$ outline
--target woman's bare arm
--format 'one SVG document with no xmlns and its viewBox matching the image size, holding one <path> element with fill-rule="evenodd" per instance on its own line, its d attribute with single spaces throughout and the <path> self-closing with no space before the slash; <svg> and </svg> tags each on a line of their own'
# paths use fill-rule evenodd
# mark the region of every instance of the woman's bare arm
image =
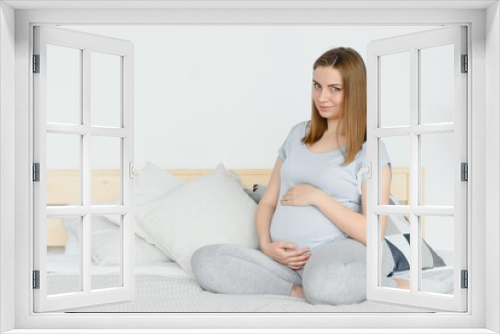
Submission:
<svg viewBox="0 0 500 334">
<path fill-rule="evenodd" d="M 293 269 L 301 269 L 310 256 L 307 252 L 311 251 L 307 248 L 301 249 L 296 249 L 297 245 L 287 242 L 273 242 L 270 235 L 270 227 L 272 218 L 276 209 L 280 188 L 280 174 L 282 161 L 278 158 L 275 164 L 270 180 L 262 197 L 259 203 L 256 214 L 256 226 L 260 248 L 262 252 L 277 262 L 284 264 Z"/>
<path fill-rule="evenodd" d="M 256 214 L 256 227 L 260 245 L 272 242 L 271 241 L 270 232 L 270 223 L 276 207 L 278 199 L 280 187 L 280 174 L 282 162 L 278 157 L 275 163 L 270 179 L 265 189 L 265 191 L 259 203 Z"/>
</svg>

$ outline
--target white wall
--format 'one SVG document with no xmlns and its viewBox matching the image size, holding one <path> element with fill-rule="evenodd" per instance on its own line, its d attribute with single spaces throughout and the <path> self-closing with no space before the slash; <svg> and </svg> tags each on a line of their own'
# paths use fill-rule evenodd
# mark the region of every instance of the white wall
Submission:
<svg viewBox="0 0 500 334">
<path fill-rule="evenodd" d="M 15 91 L 15 76 L 14 72 L 15 66 L 15 23 L 14 10 L 4 3 L 0 3 L 0 55 L 0 94 L 1 98 L 0 103 L 0 217 L 0 272 L 2 276 L 0 287 L 0 333 L 14 328 L 14 288 L 15 283 L 14 276 L 14 271 L 9 269 L 14 267 L 14 228 L 15 217 L 14 212 L 14 195 L 15 191 L 14 172 L 15 151 L 12 144 L 14 140 L 15 116 L 14 101 Z"/>
<path fill-rule="evenodd" d="M 313 62 L 325 51 L 334 46 L 350 46 L 366 56 L 366 47 L 370 40 L 429 29 L 429 27 L 386 27 L 380 26 L 362 27 L 310 26 L 235 26 L 229 28 L 221 26 L 181 26 L 125 27 L 110 26 L 106 27 L 64 27 L 133 41 L 135 48 L 135 148 L 136 166 L 142 166 L 148 159 L 166 168 L 212 168 L 221 161 L 229 168 L 271 168 L 277 156 L 277 150 L 285 138 L 291 126 L 310 117 L 312 68 Z"/>
</svg>

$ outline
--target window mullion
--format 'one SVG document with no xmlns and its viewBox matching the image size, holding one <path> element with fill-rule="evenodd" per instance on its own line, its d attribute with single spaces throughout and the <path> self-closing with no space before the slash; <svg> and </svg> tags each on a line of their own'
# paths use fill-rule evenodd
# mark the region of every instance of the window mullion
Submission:
<svg viewBox="0 0 500 334">
<path fill-rule="evenodd" d="M 87 130 L 82 137 L 82 164 L 81 169 L 83 174 L 82 179 L 83 184 L 81 188 L 83 192 L 82 196 L 83 206 L 86 207 L 90 207 L 91 203 L 91 197 L 90 188 L 91 184 L 90 165 L 90 128 L 91 124 L 90 119 L 90 98 L 91 100 L 90 91 L 90 49 L 83 49 L 82 74 L 82 125 Z"/>
<path fill-rule="evenodd" d="M 410 148 L 411 152 L 410 161 L 410 208 L 411 212 L 410 217 L 410 243 L 411 247 L 410 266 L 412 269 L 410 273 L 410 290 L 413 295 L 418 291 L 420 284 L 419 280 L 420 274 L 419 270 L 420 266 L 419 245 L 419 222 L 418 218 L 415 214 L 415 210 L 418 205 L 420 191 L 419 180 L 420 160 L 419 137 L 415 130 L 419 122 L 419 64 L 418 49 L 412 48 L 410 51 L 410 126 L 411 130 L 410 135 Z"/>
<path fill-rule="evenodd" d="M 83 225 L 81 249 L 82 259 L 82 267 L 83 291 L 90 294 L 91 286 L 91 217 L 90 213 L 91 199 L 91 174 L 90 151 L 91 134 L 88 130 L 82 137 L 82 164 L 81 168 L 82 172 L 82 203 L 84 208 L 89 208 L 82 220 Z M 91 122 L 90 117 L 90 49 L 83 49 L 82 70 L 82 123 L 85 128 L 90 129 Z"/>
</svg>

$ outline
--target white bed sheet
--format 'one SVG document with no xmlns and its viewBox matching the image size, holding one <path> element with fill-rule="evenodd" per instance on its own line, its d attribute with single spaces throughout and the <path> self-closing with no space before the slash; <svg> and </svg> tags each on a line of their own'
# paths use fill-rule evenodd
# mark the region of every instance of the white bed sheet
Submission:
<svg viewBox="0 0 500 334">
<path fill-rule="evenodd" d="M 312 305 L 300 299 L 289 296 L 269 295 L 245 295 L 215 294 L 203 290 L 192 277 L 188 276 L 175 262 L 153 262 L 151 263 L 137 263 L 135 267 L 136 279 L 136 293 L 135 300 L 131 302 L 77 310 L 74 312 L 124 312 L 128 313 L 141 312 L 239 312 L 359 312 L 363 313 L 396 312 L 426 312 L 421 309 L 384 304 L 368 301 L 352 305 Z M 48 288 L 51 294 L 61 293 L 69 286 L 74 286 L 78 278 L 78 272 L 77 257 L 59 254 L 47 257 L 50 264 Z M 424 271 L 423 287 L 430 292 L 449 292 L 453 285 L 453 269 L 449 267 L 443 267 Z M 93 264 L 91 268 L 97 288 L 99 284 L 107 285 L 110 281 L 115 280 L 119 266 L 101 266 Z M 397 276 L 404 277 L 409 274 L 404 272 Z"/>
<path fill-rule="evenodd" d="M 135 275 L 153 275 L 177 277 L 188 277 L 187 273 L 175 262 L 143 262 L 135 264 Z M 79 255 L 52 254 L 48 254 L 47 260 L 48 266 L 48 274 L 73 275 L 79 275 Z M 92 275 L 101 275 L 118 274 L 120 267 L 117 265 L 108 265 L 104 266 L 91 263 L 91 271 Z"/>
</svg>

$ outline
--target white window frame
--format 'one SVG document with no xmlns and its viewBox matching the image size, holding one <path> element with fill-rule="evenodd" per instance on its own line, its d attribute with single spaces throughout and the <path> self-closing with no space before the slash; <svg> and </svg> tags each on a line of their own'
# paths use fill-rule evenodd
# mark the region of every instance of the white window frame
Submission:
<svg viewBox="0 0 500 334">
<path fill-rule="evenodd" d="M 4 141 L 14 136 L 8 131 L 1 132 L 0 175 L 2 182 L 8 178 L 5 173 L 14 169 L 7 159 L 15 157 L 15 181 L 2 184 L 0 207 L 3 211 L 1 217 L 0 280 L 2 330 L 16 329 L 15 333 L 38 332 L 34 329 L 65 328 L 65 334 L 72 328 L 138 328 L 138 324 L 152 328 L 170 328 L 172 333 L 174 328 L 222 328 L 226 329 L 264 327 L 276 332 L 284 328 L 329 329 L 330 334 L 354 326 L 364 333 L 377 332 L 388 333 L 392 327 L 396 333 L 410 332 L 409 328 L 419 328 L 421 333 L 452 332 L 462 328 L 464 333 L 492 333 L 500 331 L 500 323 L 497 318 L 500 303 L 498 282 L 500 264 L 497 257 L 485 266 L 485 254 L 499 254 L 500 235 L 498 224 L 492 223 L 500 221 L 499 133 L 499 112 L 500 100 L 497 93 L 500 89 L 500 17 L 497 1 L 481 2 L 466 1 L 470 9 L 452 9 L 456 3 L 464 6 L 464 2 L 429 2 L 428 7 L 440 3 L 444 9 L 389 9 L 397 4 L 371 1 L 368 7 L 377 9 L 341 9 L 346 7 L 363 5 L 340 0 L 333 3 L 333 9 L 314 9 L 314 2 L 304 3 L 302 9 L 292 9 L 296 2 L 288 2 L 289 9 L 230 9 L 230 3 L 209 9 L 154 9 L 139 11 L 128 9 L 104 11 L 86 9 L 15 10 L 15 27 L 11 19 L 13 10 L 7 4 L 17 5 L 15 1 L 0 4 L 0 40 L 1 46 L 0 69 L 2 69 L 0 110 L 2 119 L 1 130 L 9 125 L 15 128 L 15 144 Z M 468 313 L 391 314 L 208 314 L 33 314 L 32 291 L 29 287 L 32 264 L 24 259 L 30 258 L 32 241 L 31 232 L 33 216 L 29 177 L 32 152 L 31 144 L 32 122 L 30 60 L 32 40 L 31 32 L 33 24 L 96 24 L 109 23 L 138 24 L 161 24 L 182 24 L 201 25 L 205 24 L 244 25 L 272 24 L 277 25 L 330 25 L 377 24 L 398 25 L 463 24 L 469 27 L 469 49 L 471 74 L 469 78 L 469 150 L 471 154 L 469 169 L 470 226 L 468 246 L 471 252 L 468 265 L 470 269 L 468 297 L 470 304 Z M 8 86 L 4 73 L 12 64 L 12 40 L 7 37 L 15 30 L 15 74 L 9 74 L 16 87 Z M 15 220 L 9 220 L 9 203 L 7 193 L 15 193 Z M 27 4 L 38 8 L 50 2 L 38 1 Z M 8 93 L 15 94 L 15 111 Z M 16 285 L 15 292 L 8 291 L 12 286 L 13 281 Z M 12 313 L 8 308 L 14 304 L 16 310 Z M 15 228 L 15 244 L 6 238 L 13 238 Z M 14 253 L 16 265 L 11 259 Z"/>
<path fill-rule="evenodd" d="M 461 64 L 461 56 L 467 53 L 466 26 L 449 26 L 371 41 L 368 47 L 367 72 L 368 96 L 367 123 L 368 163 L 372 177 L 367 180 L 369 189 L 367 227 L 367 261 L 369 265 L 367 272 L 367 300 L 410 305 L 427 309 L 439 310 L 462 311 L 467 310 L 467 290 L 461 287 L 461 269 L 467 270 L 466 228 L 467 224 L 467 196 L 468 182 L 460 181 L 461 163 L 467 163 L 467 135 L 466 126 L 467 104 L 467 73 L 462 73 Z M 454 248 L 453 293 L 449 295 L 421 292 L 421 256 L 422 238 L 419 221 L 423 216 L 442 215 L 453 218 L 453 231 L 449 237 L 453 240 Z M 420 51 L 449 44 L 453 47 L 452 55 L 453 81 L 453 117 L 451 122 L 444 124 L 422 124 L 420 107 L 421 93 L 420 83 L 422 72 Z M 451 206 L 426 206 L 419 199 L 423 182 L 419 176 L 422 145 L 418 143 L 422 134 L 452 134 L 453 138 L 453 201 Z M 394 213 L 409 216 L 411 253 L 409 261 L 411 270 L 409 290 L 389 288 L 380 285 L 380 256 L 382 252 L 380 238 L 379 216 Z M 410 159 L 410 205 L 390 206 L 380 204 L 380 142 L 391 136 L 405 135 L 409 139 Z M 381 79 L 384 69 L 381 64 L 382 57 L 402 53 L 409 54 L 409 93 L 410 97 L 409 124 L 391 127 L 382 127 L 381 86 Z"/>
<path fill-rule="evenodd" d="M 34 307 L 37 312 L 42 312 L 86 307 L 111 303 L 128 302 L 134 299 L 135 287 L 134 264 L 134 181 L 133 177 L 134 141 L 134 75 L 133 44 L 128 41 L 53 27 L 37 26 L 34 29 L 34 53 L 40 56 L 39 72 L 33 76 L 34 91 L 34 160 L 40 167 L 40 180 L 33 184 L 34 209 L 33 213 L 34 243 L 34 269 L 39 271 L 39 288 L 34 290 Z M 46 98 L 47 88 L 47 47 L 51 44 L 80 50 L 82 74 L 81 87 L 82 100 L 81 107 L 81 123 L 75 125 L 51 123 L 47 121 Z M 47 217 L 56 217 L 65 215 L 81 217 L 80 230 L 80 271 L 79 275 L 81 291 L 68 294 L 49 295 L 47 281 Z M 46 167 L 47 137 L 48 133 L 79 135 L 80 145 L 79 157 L 80 161 L 80 204 L 73 207 L 47 206 L 47 188 Z M 98 290 L 91 287 L 92 275 L 91 271 L 92 219 L 93 215 L 117 215 L 120 219 L 120 241 L 123 246 L 120 259 L 119 287 Z M 93 52 L 105 53 L 116 57 L 120 67 L 120 108 L 119 113 L 120 125 L 116 128 L 94 126 L 91 120 L 90 95 L 92 80 L 90 80 L 92 64 L 91 57 Z M 91 147 L 91 141 L 98 136 L 102 138 L 114 138 L 119 145 L 120 173 L 120 205 L 116 206 L 93 205 L 91 198 L 91 152 L 96 149 Z"/>
</svg>

